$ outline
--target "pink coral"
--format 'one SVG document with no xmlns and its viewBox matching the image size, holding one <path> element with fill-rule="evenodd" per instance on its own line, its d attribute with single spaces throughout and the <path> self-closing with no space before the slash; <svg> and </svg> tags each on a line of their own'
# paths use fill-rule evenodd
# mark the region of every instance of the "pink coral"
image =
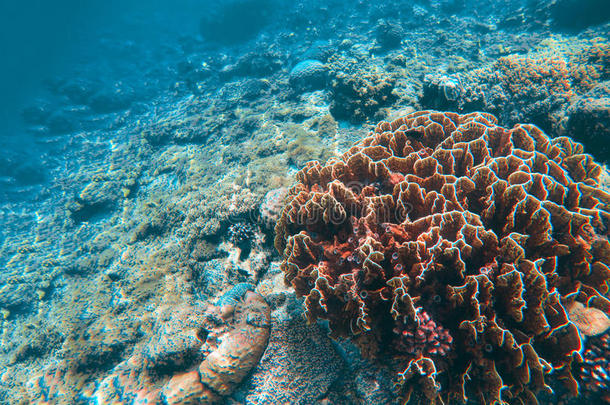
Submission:
<svg viewBox="0 0 610 405">
<path fill-rule="evenodd" d="M 288 189 L 284 187 L 279 187 L 281 188 L 274 189 L 267 192 L 259 208 L 262 222 L 273 229 L 282 211 L 284 200 L 288 194 Z"/>
<path fill-rule="evenodd" d="M 453 339 L 447 330 L 441 326 L 436 324 L 422 308 L 417 308 L 415 321 L 411 321 L 406 316 L 400 321 L 396 320 L 396 327 L 392 330 L 397 334 L 396 343 L 396 349 L 402 352 L 408 353 L 416 357 L 423 354 L 427 356 L 444 355 L 450 350 Z"/>
<path fill-rule="evenodd" d="M 577 368 L 577 373 L 590 402 L 588 403 L 601 403 L 610 404 L 610 333 L 606 333 L 601 335 L 588 339 L 586 346 L 587 347 L 583 353 L 583 362 Z"/>
</svg>

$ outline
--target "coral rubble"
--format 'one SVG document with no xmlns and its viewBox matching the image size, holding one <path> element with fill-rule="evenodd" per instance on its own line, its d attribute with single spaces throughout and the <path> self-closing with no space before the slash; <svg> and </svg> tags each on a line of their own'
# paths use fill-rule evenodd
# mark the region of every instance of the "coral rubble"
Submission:
<svg viewBox="0 0 610 405">
<path fill-rule="evenodd" d="M 311 162 L 297 174 L 297 183 L 290 191 L 276 229 L 275 246 L 283 257 L 285 278 L 304 299 L 308 320 L 328 319 L 333 337 L 350 336 L 366 356 L 402 359 L 397 386 L 405 401 L 413 395 L 433 403 L 474 400 L 481 403 L 516 402 L 534 403 L 538 392 L 551 393 L 552 381 L 559 381 L 575 396 L 582 381 L 571 369 L 581 362 L 582 339 L 577 324 L 570 320 L 568 308 L 581 305 L 608 312 L 610 275 L 609 211 L 610 196 L 598 186 L 602 168 L 583 152 L 583 146 L 565 137 L 550 138 L 534 125 L 519 124 L 509 130 L 498 125 L 495 117 L 485 113 L 460 114 L 422 111 L 388 122 L 383 122 L 339 158 L 332 158 L 327 163 Z"/>
<path fill-rule="evenodd" d="M 104 374 L 98 375 L 95 370 L 101 371 L 112 358 L 90 358 L 87 365 L 68 359 L 46 369 L 42 375 L 32 378 L 28 385 L 30 400 L 36 403 L 72 403 L 85 400 L 100 404 L 123 403 L 213 404 L 230 394 L 257 363 L 267 345 L 271 324 L 269 307 L 261 297 L 252 291 L 254 286 L 243 283 L 237 285 L 219 299 L 215 305 L 200 306 L 188 304 L 160 307 L 155 313 L 157 318 L 152 335 L 148 341 L 136 347 L 131 355 Z M 92 371 L 91 375 L 86 374 L 86 370 Z"/>
</svg>

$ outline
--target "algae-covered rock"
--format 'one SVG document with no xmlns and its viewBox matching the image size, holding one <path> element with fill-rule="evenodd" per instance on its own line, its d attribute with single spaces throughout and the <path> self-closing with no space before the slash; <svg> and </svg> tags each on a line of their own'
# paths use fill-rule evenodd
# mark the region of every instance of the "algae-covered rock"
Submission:
<svg viewBox="0 0 610 405">
<path fill-rule="evenodd" d="M 326 84 L 328 73 L 327 67 L 321 62 L 317 60 L 304 60 L 295 65 L 290 72 L 289 79 L 290 84 L 295 91 L 302 92 L 323 89 Z"/>
<path fill-rule="evenodd" d="M 568 109 L 568 117 L 566 134 L 583 143 L 587 152 L 607 162 L 610 157 L 610 80 L 599 84 L 590 91 L 585 94 L 574 101 Z"/>
</svg>

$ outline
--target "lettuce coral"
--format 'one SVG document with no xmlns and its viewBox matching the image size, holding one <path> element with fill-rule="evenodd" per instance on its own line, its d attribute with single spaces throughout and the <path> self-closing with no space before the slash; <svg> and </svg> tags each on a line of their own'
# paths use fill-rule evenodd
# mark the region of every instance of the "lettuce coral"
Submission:
<svg viewBox="0 0 610 405">
<path fill-rule="evenodd" d="M 297 183 L 290 191 L 276 229 L 275 245 L 283 258 L 281 265 L 286 279 L 304 299 L 308 320 L 328 319 L 333 337 L 350 336 L 367 356 L 397 359 L 403 365 L 397 379 L 400 392 L 406 401 L 412 394 L 431 403 L 477 400 L 481 403 L 508 402 L 535 403 L 537 392 L 551 393 L 551 375 L 564 384 L 571 394 L 577 395 L 579 382 L 572 373 L 573 364 L 581 362 L 582 339 L 576 324 L 570 320 L 568 309 L 577 303 L 609 312 L 610 248 L 608 237 L 610 196 L 598 186 L 602 168 L 583 152 L 583 146 L 565 137 L 551 139 L 536 126 L 518 124 L 510 130 L 499 126 L 494 116 L 483 113 L 460 114 L 422 111 L 390 122 L 380 122 L 370 134 L 338 158 L 323 163 L 309 162 L 297 175 Z M 405 330 L 405 337 L 414 341 L 396 340 Z"/>
</svg>

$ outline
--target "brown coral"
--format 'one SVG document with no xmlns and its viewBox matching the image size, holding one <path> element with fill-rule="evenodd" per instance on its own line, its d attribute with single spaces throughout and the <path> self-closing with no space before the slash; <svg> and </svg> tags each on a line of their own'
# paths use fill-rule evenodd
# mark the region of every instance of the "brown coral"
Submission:
<svg viewBox="0 0 610 405">
<path fill-rule="evenodd" d="M 399 374 L 399 384 L 406 399 L 414 391 L 430 401 L 478 399 L 482 403 L 521 401 L 534 404 L 536 391 L 550 392 L 549 377 L 552 371 L 576 395 L 577 383 L 570 371 L 582 344 L 576 325 L 569 320 L 566 306 L 576 300 L 608 312 L 610 249 L 608 234 L 610 196 L 598 187 L 601 169 L 581 147 L 567 138 L 551 139 L 533 125 L 518 125 L 509 130 L 497 125 L 495 117 L 480 112 L 464 115 L 423 111 L 377 125 L 374 131 L 343 155 L 324 164 L 312 162 L 297 174 L 297 184 L 291 189 L 276 229 L 276 247 L 283 256 L 281 267 L 287 280 L 305 300 L 308 319 L 328 318 L 333 336 L 350 336 L 373 356 L 380 351 L 405 359 L 405 370 Z M 452 337 L 452 345 L 445 357 L 433 353 L 401 354 L 393 345 L 392 328 L 396 321 L 415 322 L 419 308 Z"/>
<path fill-rule="evenodd" d="M 570 65 L 570 75 L 576 87 L 583 91 L 587 91 L 591 89 L 598 83 L 610 77 L 610 42 L 602 38 L 594 38 L 588 46 L 576 53 Z"/>
<path fill-rule="evenodd" d="M 73 403 L 78 400 L 86 400 L 101 404 L 129 403 L 200 404 L 217 404 L 236 387 L 250 370 L 257 364 L 268 342 L 270 326 L 270 308 L 258 294 L 252 292 L 242 284 L 238 284 L 215 305 L 200 307 L 185 304 L 179 307 L 163 307 L 158 310 L 158 323 L 150 339 L 137 347 L 129 357 L 112 368 L 105 376 L 81 374 L 88 365 L 79 366 L 67 359 L 47 369 L 42 375 L 34 377 L 28 384 L 30 401 L 36 403 Z M 110 359 L 98 359 L 102 363 Z"/>
<path fill-rule="evenodd" d="M 356 123 L 362 122 L 374 117 L 375 115 L 382 107 L 390 105 L 396 100 L 396 96 L 393 94 L 394 82 L 386 78 L 376 74 L 372 74 L 350 75 L 343 72 L 337 72 L 331 81 L 332 101 L 330 107 L 330 111 L 334 118 L 341 120 L 346 120 Z"/>
<path fill-rule="evenodd" d="M 502 85 L 511 95 L 527 99 L 531 99 L 537 96 L 536 92 L 538 88 L 544 88 L 549 92 L 556 95 L 561 95 L 566 98 L 570 98 L 573 94 L 570 81 L 568 66 L 564 59 L 560 57 L 550 58 L 533 58 L 514 55 L 502 57 L 493 65 Z"/>
</svg>

